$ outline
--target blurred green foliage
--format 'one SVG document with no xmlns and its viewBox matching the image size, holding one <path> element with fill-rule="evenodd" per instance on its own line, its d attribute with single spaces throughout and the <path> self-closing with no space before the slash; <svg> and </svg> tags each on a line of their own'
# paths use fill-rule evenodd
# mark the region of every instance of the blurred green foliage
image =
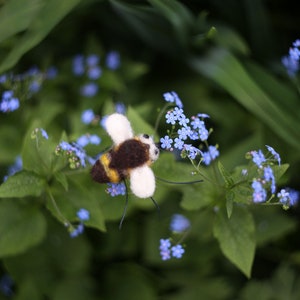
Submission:
<svg viewBox="0 0 300 300">
<path fill-rule="evenodd" d="M 183 101 L 187 115 L 203 112 L 211 115 L 210 124 L 214 129 L 211 141 L 218 144 L 221 154 L 220 174 L 227 185 L 240 169 L 230 173 L 226 171 L 245 164 L 245 152 L 271 144 L 290 167 L 285 174 L 286 164 L 278 172 L 282 176 L 277 184 L 300 190 L 299 183 L 300 116 L 299 83 L 296 78 L 289 78 L 280 61 L 292 42 L 299 37 L 299 21 L 296 8 L 282 1 L 243 0 L 213 1 L 199 1 L 151 0 L 147 1 L 95 0 L 2 0 L 0 4 L 0 74 L 21 74 L 34 65 L 44 71 L 51 66 L 58 68 L 58 75 L 52 80 L 45 80 L 38 94 L 27 95 L 28 83 L 13 82 L 8 88 L 15 88 L 21 103 L 18 111 L 0 115 L 0 176 L 4 177 L 18 154 L 22 156 L 23 170 L 10 177 L 0 187 L 0 281 L 7 273 L 14 281 L 9 292 L 3 289 L 4 283 L 0 282 L 0 299 L 192 299 L 299 299 L 299 208 L 295 207 L 286 212 L 278 207 L 238 205 L 231 200 L 231 194 L 225 195 L 205 181 L 196 185 L 168 185 L 158 181 L 155 197 L 160 206 L 160 219 L 150 199 L 139 199 L 130 194 L 129 205 L 123 229 L 117 227 L 124 208 L 124 196 L 113 198 L 105 192 L 105 188 L 91 181 L 88 168 L 73 170 L 65 168 L 66 158 L 55 154 L 56 146 L 63 140 L 72 142 L 85 133 L 100 135 L 103 141 L 99 146 L 89 145 L 87 151 L 92 157 L 111 146 L 111 142 L 102 127 L 84 125 L 80 119 L 82 111 L 91 108 L 101 116 L 112 113 L 117 102 L 123 102 L 127 108 L 127 115 L 135 132 L 164 135 L 166 128 L 160 121 L 158 132 L 154 132 L 154 123 L 163 105 L 162 94 L 175 89 Z M 79 94 L 79 87 L 86 82 L 72 74 L 72 58 L 78 54 L 99 54 L 102 66 L 105 55 L 112 49 L 121 54 L 121 68 L 115 71 L 105 69 L 98 82 L 100 90 L 96 96 L 89 99 Z M 181 260 L 162 261 L 159 255 L 159 239 L 169 237 L 169 220 L 174 213 L 182 213 L 190 219 L 192 226 L 185 241 L 186 252 Z M 171 153 L 163 153 L 152 169 L 159 177 L 175 181 L 187 181 L 195 179 L 190 174 L 193 169 L 190 164 L 176 161 Z M 76 211 L 83 207 L 91 212 L 91 219 L 87 221 L 84 234 L 72 240 L 64 226 L 65 220 L 77 223 Z M 34 128 L 45 128 L 50 139 L 31 139 Z M 212 169 L 205 169 L 205 175 L 210 176 Z"/>
</svg>

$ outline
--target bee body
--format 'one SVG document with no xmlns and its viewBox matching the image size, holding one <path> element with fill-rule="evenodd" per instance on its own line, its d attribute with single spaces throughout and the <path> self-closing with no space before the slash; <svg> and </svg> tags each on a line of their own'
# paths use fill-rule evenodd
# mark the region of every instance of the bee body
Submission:
<svg viewBox="0 0 300 300">
<path fill-rule="evenodd" d="M 158 148 L 155 145 L 152 138 L 145 134 L 138 136 L 126 140 L 114 146 L 107 152 L 100 156 L 100 157 L 94 165 L 91 171 L 91 176 L 96 182 L 103 183 L 118 183 L 131 176 L 132 172 L 136 172 L 137 168 L 147 168 L 157 159 L 159 152 Z M 147 181 L 147 177 L 143 179 L 141 175 L 141 180 Z M 153 181 L 152 176 L 150 181 Z"/>
</svg>

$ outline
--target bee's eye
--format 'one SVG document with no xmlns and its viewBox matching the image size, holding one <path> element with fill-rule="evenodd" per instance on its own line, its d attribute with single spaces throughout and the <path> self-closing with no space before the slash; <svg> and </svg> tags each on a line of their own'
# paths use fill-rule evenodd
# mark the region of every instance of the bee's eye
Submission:
<svg viewBox="0 0 300 300">
<path fill-rule="evenodd" d="M 143 136 L 145 139 L 149 139 L 149 135 L 147 134 L 143 134 Z"/>
</svg>

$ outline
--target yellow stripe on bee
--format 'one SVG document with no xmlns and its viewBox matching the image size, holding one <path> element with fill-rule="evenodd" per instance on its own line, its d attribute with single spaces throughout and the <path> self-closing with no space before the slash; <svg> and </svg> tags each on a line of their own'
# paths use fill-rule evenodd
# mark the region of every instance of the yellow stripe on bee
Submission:
<svg viewBox="0 0 300 300">
<path fill-rule="evenodd" d="M 100 161 L 102 165 L 104 168 L 105 172 L 107 176 L 111 182 L 112 183 L 116 183 L 120 182 L 120 178 L 118 173 L 115 169 L 109 168 L 110 159 L 110 155 L 109 153 L 105 153 L 100 157 Z"/>
</svg>

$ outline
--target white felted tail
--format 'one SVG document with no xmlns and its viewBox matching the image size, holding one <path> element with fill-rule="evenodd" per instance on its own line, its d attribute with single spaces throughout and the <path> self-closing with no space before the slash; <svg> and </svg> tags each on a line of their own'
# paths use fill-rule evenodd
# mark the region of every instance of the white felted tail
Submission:
<svg viewBox="0 0 300 300">
<path fill-rule="evenodd" d="M 152 197 L 155 191 L 155 177 L 153 172 L 149 166 L 145 165 L 144 166 L 133 169 L 130 174 L 130 187 L 134 195 L 135 195 L 140 198 L 147 198 Z"/>
</svg>

